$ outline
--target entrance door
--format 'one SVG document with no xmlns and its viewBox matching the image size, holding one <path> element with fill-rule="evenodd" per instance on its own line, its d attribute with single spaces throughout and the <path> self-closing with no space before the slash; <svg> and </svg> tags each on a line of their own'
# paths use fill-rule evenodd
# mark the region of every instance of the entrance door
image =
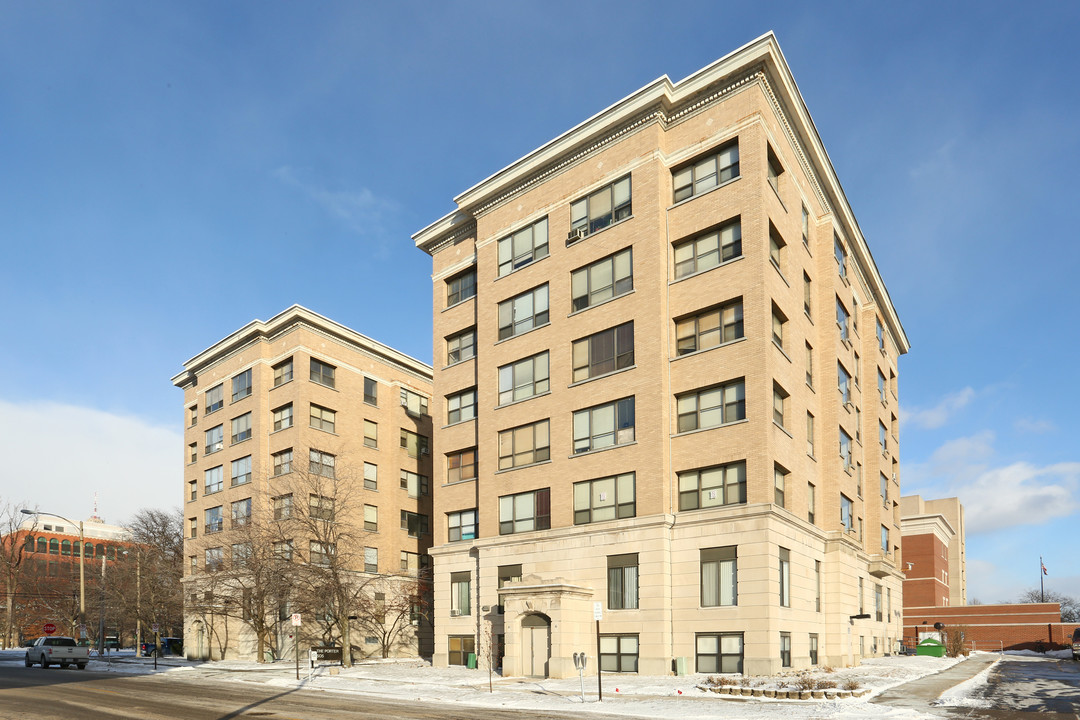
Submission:
<svg viewBox="0 0 1080 720">
<path fill-rule="evenodd" d="M 533 614 L 522 618 L 522 673 L 527 677 L 535 677 L 546 678 L 548 674 L 548 662 L 550 658 L 550 619 L 543 615 Z"/>
</svg>

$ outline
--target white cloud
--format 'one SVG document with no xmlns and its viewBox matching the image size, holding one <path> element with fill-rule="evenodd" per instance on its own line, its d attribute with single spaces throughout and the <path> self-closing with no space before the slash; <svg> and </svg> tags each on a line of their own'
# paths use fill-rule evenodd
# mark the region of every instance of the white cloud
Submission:
<svg viewBox="0 0 1080 720">
<path fill-rule="evenodd" d="M 0 491 L 7 499 L 78 520 L 91 516 L 96 493 L 99 514 L 106 522 L 117 524 L 127 521 L 141 507 L 168 509 L 182 505 L 182 469 L 183 437 L 179 432 L 150 424 L 138 417 L 118 415 L 97 409 L 47 402 L 14 403 L 0 400 L 0 434 L 7 450 Z"/>
<path fill-rule="evenodd" d="M 901 406 L 900 413 L 900 421 L 902 425 L 912 425 L 925 429 L 934 429 L 942 427 L 957 412 L 967 406 L 976 395 L 975 391 L 970 387 L 966 387 L 961 390 L 947 395 L 934 407 L 923 409 L 917 408 L 909 409 L 905 406 Z"/>
<path fill-rule="evenodd" d="M 1043 434 L 1054 432 L 1058 429 L 1052 421 L 1046 420 L 1037 420 L 1030 418 L 1020 418 L 1014 422 L 1014 428 L 1018 433 Z"/>
<path fill-rule="evenodd" d="M 341 221 L 352 231 L 365 237 L 381 240 L 385 237 L 385 217 L 397 211 L 397 204 L 375 195 L 370 189 L 364 188 L 354 191 L 330 190 L 318 183 L 301 178 L 296 169 L 290 166 L 282 166 L 273 171 L 273 176 L 283 183 L 301 191 L 327 212 Z"/>
</svg>

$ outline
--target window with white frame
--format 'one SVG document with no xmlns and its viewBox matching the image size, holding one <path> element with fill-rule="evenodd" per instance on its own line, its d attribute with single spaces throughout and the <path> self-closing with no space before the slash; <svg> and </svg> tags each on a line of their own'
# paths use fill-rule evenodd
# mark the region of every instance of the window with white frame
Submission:
<svg viewBox="0 0 1080 720">
<path fill-rule="evenodd" d="M 571 277 L 572 311 L 579 311 L 627 293 L 633 290 L 632 249 L 628 248 L 573 271 Z"/>
<path fill-rule="evenodd" d="M 475 328 L 471 328 L 467 330 L 446 338 L 447 350 L 447 365 L 452 365 L 469 359 L 475 357 L 476 351 L 476 335 Z"/>
<path fill-rule="evenodd" d="M 502 431 L 498 435 L 499 454 L 498 465 L 500 470 L 523 466 L 550 460 L 550 445 L 549 420 L 545 420 Z"/>
<path fill-rule="evenodd" d="M 474 539 L 477 537 L 477 513 L 476 509 L 470 509 L 449 513 L 447 514 L 448 530 L 448 542 L 455 542 Z"/>
<path fill-rule="evenodd" d="M 471 614 L 471 575 L 469 571 L 451 573 L 451 605 L 450 612 L 452 616 L 467 616 Z"/>
<path fill-rule="evenodd" d="M 633 553 L 607 556 L 608 601 L 607 605 L 609 610 L 625 609 L 638 609 L 638 553 Z"/>
<path fill-rule="evenodd" d="M 716 427 L 745 419 L 745 397 L 744 380 L 740 378 L 724 384 L 682 395 L 676 396 L 677 416 L 677 432 L 681 433 L 705 428 Z"/>
<path fill-rule="evenodd" d="M 739 176 L 739 149 L 737 139 L 722 147 L 716 152 L 694 161 L 673 171 L 674 202 L 678 202 L 705 192 Z"/>
<path fill-rule="evenodd" d="M 635 486 L 635 473 L 631 472 L 612 476 L 579 482 L 573 485 L 574 511 L 574 525 L 634 517 L 636 513 Z"/>
<path fill-rule="evenodd" d="M 231 485 L 234 486 L 242 485 L 251 482 L 251 455 L 231 461 Z"/>
<path fill-rule="evenodd" d="M 526 399 L 549 392 L 549 352 L 545 351 L 538 354 L 498 368 L 498 386 L 499 390 L 498 403 L 501 406 Z"/>
<path fill-rule="evenodd" d="M 498 339 L 501 340 L 522 334 L 549 322 L 549 297 L 547 283 L 498 304 Z"/>
<path fill-rule="evenodd" d="M 631 321 L 572 342 L 572 383 L 604 375 L 634 365 L 634 329 Z"/>
<path fill-rule="evenodd" d="M 474 419 L 476 416 L 476 411 L 477 397 L 476 388 L 470 388 L 446 397 L 447 406 L 447 424 L 453 424 Z"/>
<path fill-rule="evenodd" d="M 364 488 L 368 490 L 378 490 L 378 468 L 377 464 L 371 463 L 365 461 L 363 469 L 364 484 Z"/>
<path fill-rule="evenodd" d="M 746 466 L 744 461 L 706 468 L 678 472 L 679 494 L 679 511 L 736 504 L 744 504 L 746 500 Z"/>
<path fill-rule="evenodd" d="M 252 372 L 250 368 L 232 378 L 232 403 L 251 395 L 252 390 Z"/>
<path fill-rule="evenodd" d="M 744 337 L 743 310 L 742 298 L 676 321 L 676 352 L 679 356 L 712 348 Z"/>
<path fill-rule="evenodd" d="M 571 231 L 581 229 L 587 233 L 592 233 L 631 216 L 632 209 L 631 198 L 631 176 L 627 175 L 618 180 L 576 201 L 571 204 Z"/>
<path fill-rule="evenodd" d="M 466 272 L 456 276 L 447 281 L 447 307 L 455 305 L 475 296 L 476 294 L 476 274 L 475 269 L 471 269 Z"/>
<path fill-rule="evenodd" d="M 550 488 L 543 488 L 537 490 L 499 497 L 499 527 L 500 535 L 512 534 L 537 530 L 545 530 L 550 528 Z"/>
<path fill-rule="evenodd" d="M 498 276 L 501 277 L 542 258 L 547 257 L 549 253 L 548 240 L 548 220 L 546 216 L 540 220 L 498 241 Z"/>
<path fill-rule="evenodd" d="M 628 397 L 613 402 L 573 412 L 573 452 L 576 454 L 634 442 L 635 438 L 635 404 L 634 397 Z"/>
<path fill-rule="evenodd" d="M 737 606 L 737 546 L 723 547 L 705 548 L 700 550 L 700 601 L 702 607 Z"/>
<path fill-rule="evenodd" d="M 742 255 L 741 238 L 741 221 L 737 218 L 717 229 L 688 240 L 678 242 L 673 246 L 675 279 L 679 279 L 717 266 Z"/>
</svg>

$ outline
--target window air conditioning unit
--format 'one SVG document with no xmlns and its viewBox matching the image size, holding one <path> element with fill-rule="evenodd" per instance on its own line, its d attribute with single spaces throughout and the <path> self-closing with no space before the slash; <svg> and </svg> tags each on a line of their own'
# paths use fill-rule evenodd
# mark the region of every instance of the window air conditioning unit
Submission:
<svg viewBox="0 0 1080 720">
<path fill-rule="evenodd" d="M 587 227 L 583 226 L 572 230 L 568 234 L 566 242 L 566 245 L 569 246 L 578 241 L 582 240 L 588 233 Z"/>
</svg>

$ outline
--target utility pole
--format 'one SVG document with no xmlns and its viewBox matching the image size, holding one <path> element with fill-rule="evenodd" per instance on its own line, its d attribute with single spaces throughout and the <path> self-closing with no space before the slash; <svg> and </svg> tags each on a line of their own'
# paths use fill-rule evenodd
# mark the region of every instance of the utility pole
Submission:
<svg viewBox="0 0 1080 720">
<path fill-rule="evenodd" d="M 102 557 L 101 572 L 100 607 L 99 630 L 99 642 L 98 640 L 99 657 L 104 657 L 105 629 L 105 584 L 106 562 L 106 556 L 103 552 Z"/>
</svg>

